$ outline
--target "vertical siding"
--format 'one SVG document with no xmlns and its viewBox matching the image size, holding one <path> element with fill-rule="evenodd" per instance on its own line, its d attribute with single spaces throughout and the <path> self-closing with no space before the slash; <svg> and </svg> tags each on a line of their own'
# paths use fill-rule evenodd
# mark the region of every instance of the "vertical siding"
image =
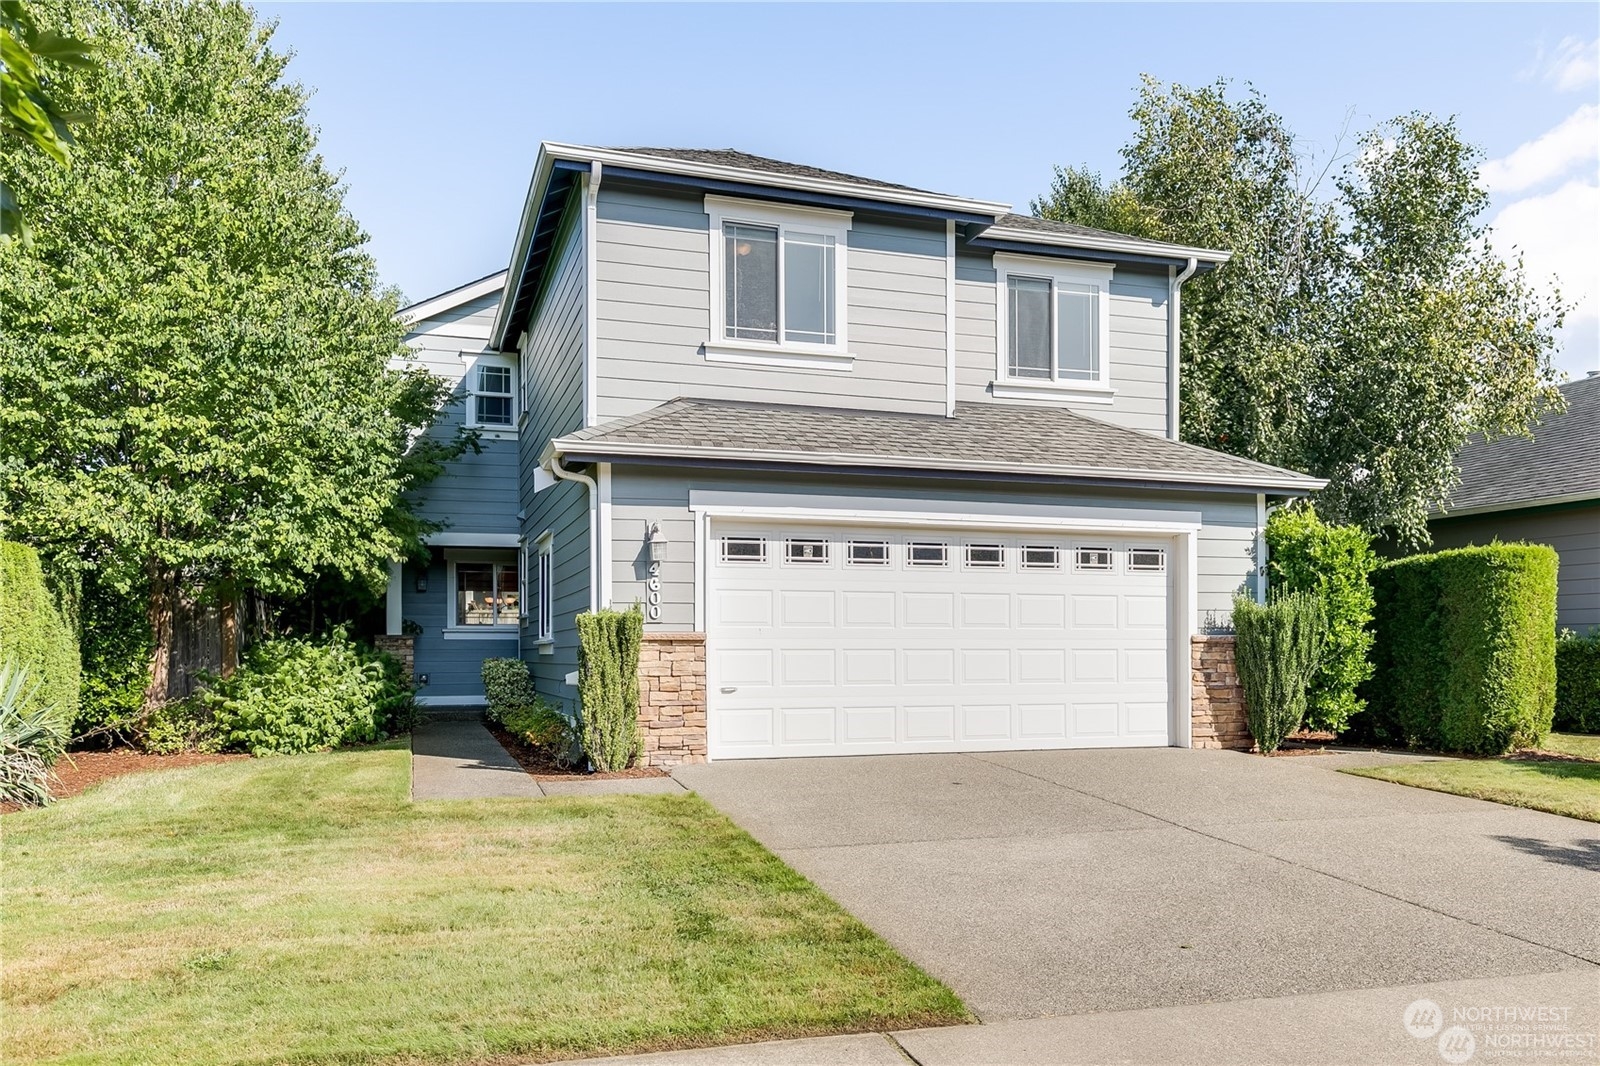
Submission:
<svg viewBox="0 0 1600 1066">
<path fill-rule="evenodd" d="M 526 513 L 519 532 L 530 547 L 547 531 L 552 534 L 554 648 L 548 653 L 533 647 L 533 604 L 529 604 L 523 651 L 541 694 L 571 711 L 575 708 L 575 692 L 564 677 L 577 668 L 577 642 L 574 615 L 589 608 L 590 536 L 589 503 L 584 485 L 564 481 L 535 494 L 532 485 L 542 451 L 550 439 L 582 428 L 585 330 L 585 293 L 583 232 L 581 203 L 575 199 L 568 206 L 564 231 L 559 234 L 543 291 L 538 295 L 527 328 L 528 337 L 521 359 L 523 394 L 529 398 L 529 412 L 521 433 L 519 491 L 506 490 Z"/>
<path fill-rule="evenodd" d="M 1557 611 L 1557 628 L 1569 628 L 1581 633 L 1600 624 L 1600 503 L 1583 507 L 1532 514 L 1505 513 L 1441 519 L 1429 524 L 1435 549 L 1488 544 L 1497 539 L 1503 542 L 1520 541 L 1548 544 L 1556 549 L 1559 559 Z"/>
<path fill-rule="evenodd" d="M 604 184 L 598 201 L 597 292 L 598 416 L 603 420 L 634 414 L 680 395 L 942 414 L 945 402 L 944 233 L 938 224 L 912 225 L 858 215 L 853 220 L 848 249 L 847 336 L 856 363 L 848 373 L 807 371 L 708 362 L 701 349 L 711 334 L 710 231 L 702 197 Z"/>
<path fill-rule="evenodd" d="M 746 475 L 619 465 L 613 468 L 612 513 L 613 601 L 622 605 L 645 597 L 642 535 L 647 522 L 659 521 L 668 538 L 667 556 L 662 566 L 662 617 L 650 628 L 687 631 L 694 627 L 694 521 L 688 506 L 691 489 L 874 497 L 901 500 L 971 501 L 974 505 L 1022 503 L 1200 512 L 1203 527 L 1196 539 L 1197 573 L 1197 627 L 1204 629 L 1228 625 L 1234 596 L 1250 589 L 1256 531 L 1255 499 L 1252 495 L 1148 493 L 1017 487 L 1003 490 L 985 489 L 974 483 L 927 481 L 887 481 L 842 473 L 835 478 Z"/>
</svg>

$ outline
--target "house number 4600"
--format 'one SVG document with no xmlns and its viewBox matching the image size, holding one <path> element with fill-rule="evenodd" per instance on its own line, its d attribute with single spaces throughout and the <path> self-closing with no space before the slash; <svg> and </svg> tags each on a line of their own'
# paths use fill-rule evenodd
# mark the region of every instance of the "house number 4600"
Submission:
<svg viewBox="0 0 1600 1066">
<path fill-rule="evenodd" d="M 661 590 L 660 573 L 661 563 L 652 561 L 649 565 L 647 585 L 646 608 L 647 617 L 653 621 L 659 620 L 661 616 Z"/>
</svg>

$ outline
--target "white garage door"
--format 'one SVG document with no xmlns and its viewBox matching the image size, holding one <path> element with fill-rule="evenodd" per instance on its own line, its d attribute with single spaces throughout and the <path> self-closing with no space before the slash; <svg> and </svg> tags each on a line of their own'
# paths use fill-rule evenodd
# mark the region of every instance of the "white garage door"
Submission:
<svg viewBox="0 0 1600 1066">
<path fill-rule="evenodd" d="M 987 533 L 964 530 L 737 524 L 713 522 L 709 544 L 708 693 L 710 755 L 713 759 L 1168 744 L 1168 714 L 1170 541 L 1080 534 Z"/>
</svg>

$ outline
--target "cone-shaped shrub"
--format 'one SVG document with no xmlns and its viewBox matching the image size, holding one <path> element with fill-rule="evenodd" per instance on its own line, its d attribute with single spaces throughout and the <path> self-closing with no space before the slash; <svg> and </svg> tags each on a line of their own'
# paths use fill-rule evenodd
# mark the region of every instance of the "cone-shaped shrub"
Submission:
<svg viewBox="0 0 1600 1066">
<path fill-rule="evenodd" d="M 1261 752 L 1275 752 L 1285 737 L 1300 727 L 1306 713 L 1308 690 L 1317 670 L 1325 626 L 1322 601 L 1315 592 L 1303 591 L 1280 595 L 1264 606 L 1244 598 L 1236 599 L 1233 617 L 1236 634 L 1236 662 L 1249 725 Z"/>
<path fill-rule="evenodd" d="M 639 701 L 638 668 L 643 621 L 642 611 L 636 606 L 626 611 L 606 610 L 578 614 L 576 619 L 579 637 L 579 681 L 582 745 L 595 769 L 604 772 L 627 769 L 642 748 L 637 727 Z"/>
</svg>

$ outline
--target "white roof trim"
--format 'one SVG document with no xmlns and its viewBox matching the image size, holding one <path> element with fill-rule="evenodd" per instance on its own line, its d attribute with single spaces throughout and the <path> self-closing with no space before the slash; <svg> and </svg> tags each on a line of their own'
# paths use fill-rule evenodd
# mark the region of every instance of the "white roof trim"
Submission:
<svg viewBox="0 0 1600 1066">
<path fill-rule="evenodd" d="M 662 445 L 560 438 L 551 441 L 545 455 L 592 454 L 620 457 L 715 459 L 751 462 L 778 462 L 851 467 L 902 467 L 910 469 L 974 472 L 993 471 L 995 463 L 956 459 L 813 451 L 773 451 L 707 446 Z M 1301 475 L 1277 474 L 1227 476 L 1216 474 L 1094 466 L 1005 463 L 1006 471 L 1029 475 L 1244 487 L 1299 492 L 1317 491 L 1328 483 L 1324 480 Z"/>
<path fill-rule="evenodd" d="M 553 158 L 585 162 L 597 161 L 607 166 L 627 167 L 703 178 L 750 182 L 751 176 L 760 176 L 757 185 L 793 189 L 977 214 L 998 215 L 1011 210 L 1008 204 L 865 183 L 843 181 L 698 162 L 659 156 L 545 141 L 541 150 Z"/>
<path fill-rule="evenodd" d="M 443 313 L 489 294 L 503 289 L 508 272 L 504 269 L 488 276 L 402 308 L 397 312 L 397 316 L 411 323 L 416 323 Z"/>
<path fill-rule="evenodd" d="M 978 238 L 1097 250 L 1118 253 L 1153 255 L 1165 254 L 1178 258 L 1192 258 L 1219 264 L 1228 262 L 1231 258 L 1231 252 L 1138 239 L 1109 236 L 1054 233 L 995 225 L 983 231 Z"/>
</svg>

